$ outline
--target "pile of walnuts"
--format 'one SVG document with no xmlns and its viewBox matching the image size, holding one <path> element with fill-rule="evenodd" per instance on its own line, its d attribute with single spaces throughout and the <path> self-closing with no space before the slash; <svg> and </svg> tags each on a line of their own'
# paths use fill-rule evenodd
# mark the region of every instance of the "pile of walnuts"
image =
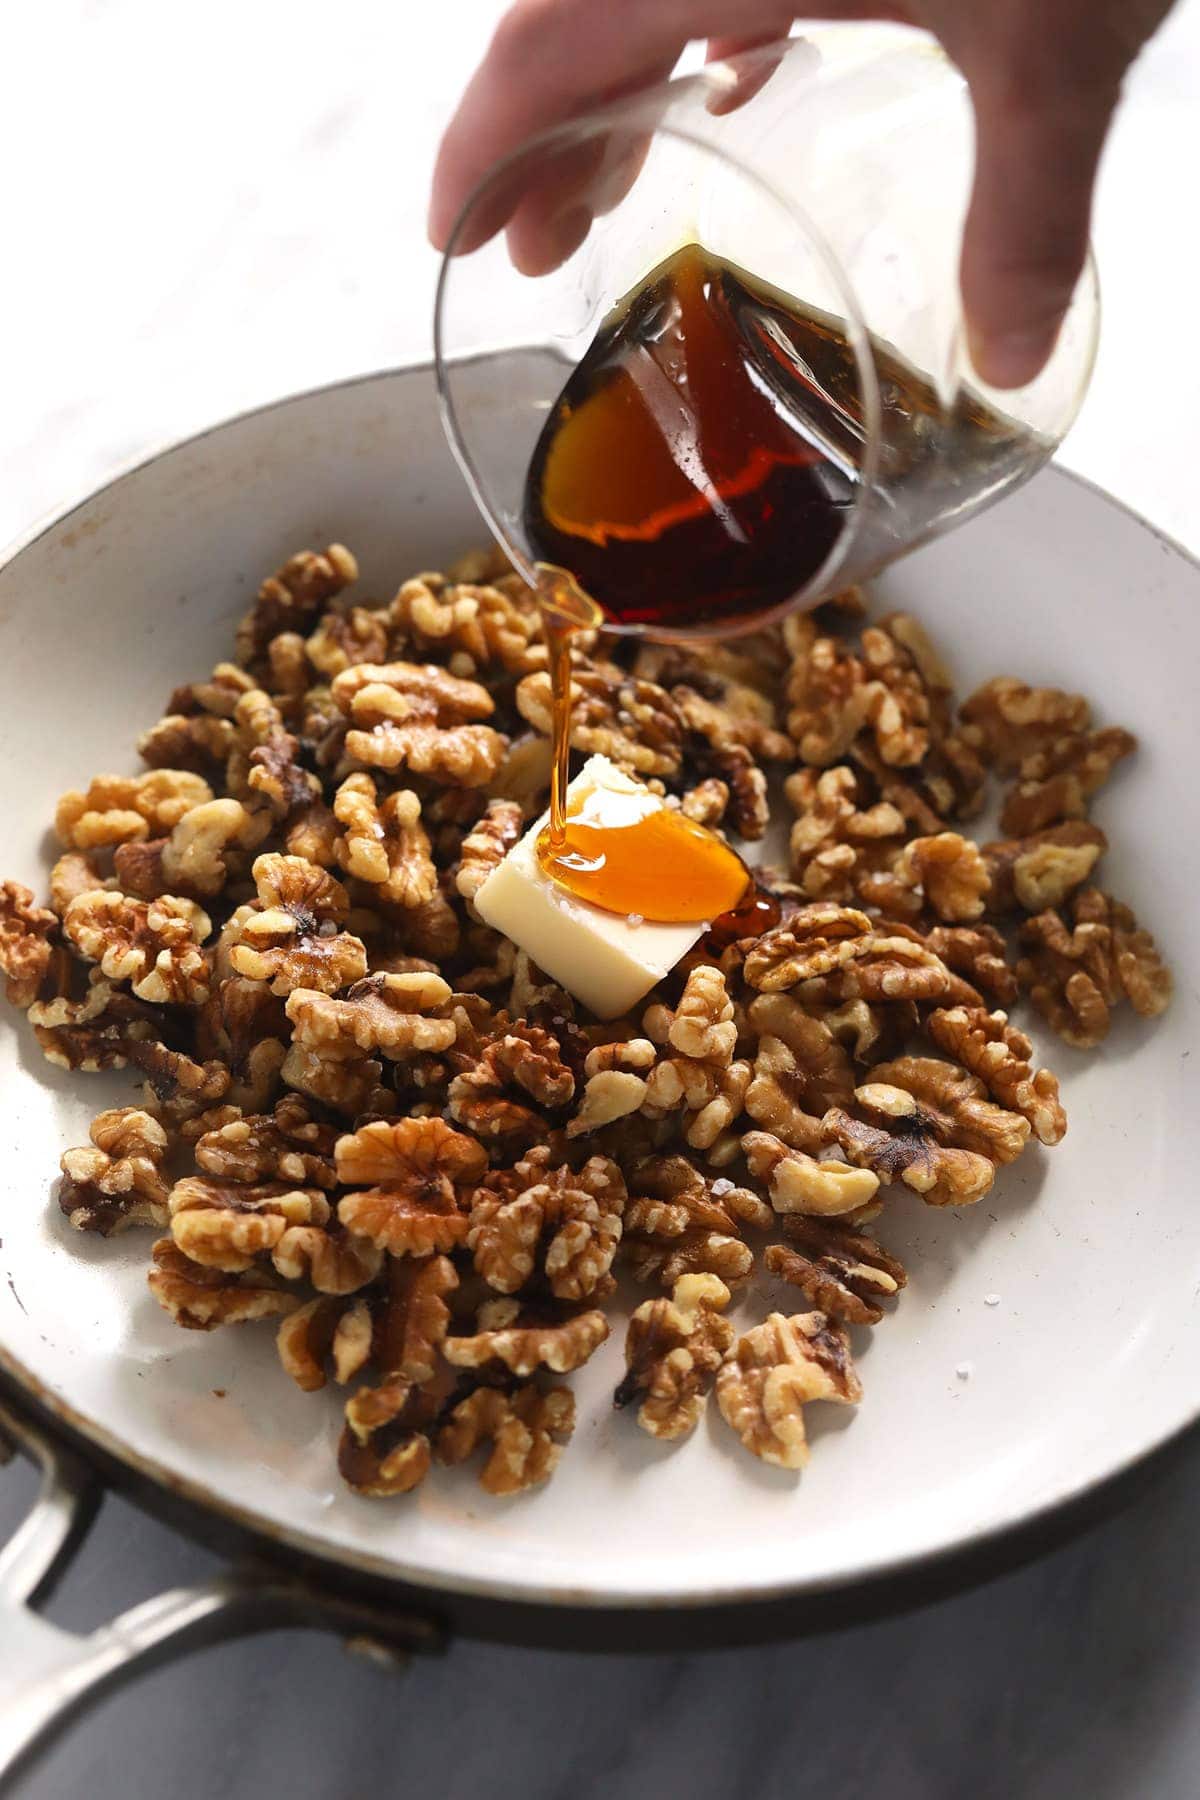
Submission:
<svg viewBox="0 0 1200 1800">
<path fill-rule="evenodd" d="M 1008 1014 L 1021 992 L 1071 1046 L 1097 1045 L 1121 1003 L 1152 1016 L 1169 1000 L 1168 971 L 1129 909 L 1091 884 L 1106 838 L 1087 815 L 1093 797 L 1135 741 L 1119 728 L 1095 729 L 1082 698 L 998 677 L 955 709 L 948 675 L 921 627 L 901 614 L 867 625 L 858 594 L 727 647 L 621 649 L 590 633 L 575 650 L 572 742 L 651 781 L 689 816 L 752 841 L 765 833 L 773 774 L 794 811 L 788 869 L 763 873 L 780 922 L 757 938 L 704 940 L 630 1018 L 599 1024 L 475 914 L 473 896 L 546 802 L 549 775 L 547 658 L 533 594 L 492 554 L 412 578 L 385 607 L 349 598 L 356 560 L 338 545 L 296 555 L 264 584 L 238 632 L 236 659 L 177 689 L 139 743 L 145 773 L 101 776 L 59 800 L 48 909 L 12 881 L 0 886 L 0 970 L 48 1060 L 79 1072 L 128 1068 L 144 1085 L 139 1103 L 105 1110 L 62 1163 L 59 1203 L 73 1227 L 106 1234 L 152 1224 L 151 1291 L 184 1328 L 273 1319 L 283 1367 L 304 1390 L 347 1389 L 338 1466 L 356 1492 L 391 1496 L 482 1450 L 483 1487 L 507 1495 L 550 1475 L 575 1422 L 568 1377 L 606 1341 L 620 1272 L 651 1291 L 629 1316 L 617 1403 L 664 1440 L 692 1431 L 709 1396 L 752 1454 L 791 1469 L 806 1459 L 804 1406 L 860 1399 L 849 1331 L 879 1323 L 906 1273 L 868 1229 L 899 1183 L 937 1207 L 975 1203 L 1032 1140 L 1053 1146 L 1067 1129 L 1056 1082 Z M 989 771 L 1007 780 L 1000 841 L 978 844 L 961 830 L 982 808 Z M 753 1279 L 782 1305 L 742 1331 L 728 1309 Z"/>
</svg>

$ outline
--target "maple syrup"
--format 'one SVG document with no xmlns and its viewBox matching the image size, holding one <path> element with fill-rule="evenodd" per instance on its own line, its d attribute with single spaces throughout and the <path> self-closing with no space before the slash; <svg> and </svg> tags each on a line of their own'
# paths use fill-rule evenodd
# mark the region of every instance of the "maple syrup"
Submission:
<svg viewBox="0 0 1200 1800">
<path fill-rule="evenodd" d="M 718 921 L 743 903 L 753 878 L 739 856 L 718 835 L 666 806 L 649 789 L 605 801 L 603 820 L 593 804 L 568 814 L 565 801 L 569 781 L 571 640 L 578 630 L 601 622 L 600 612 L 566 572 L 539 564 L 539 599 L 547 645 L 552 704 L 551 721 L 552 756 L 550 818 L 537 844 L 539 865 L 549 878 L 577 896 L 610 911 L 652 922 L 684 923 Z"/>
<path fill-rule="evenodd" d="M 945 402 L 931 383 L 881 339 L 870 337 L 882 408 L 877 464 L 866 484 L 868 433 L 855 354 L 843 320 L 808 307 L 692 243 L 662 262 L 608 316 L 548 416 L 531 460 L 524 491 L 523 524 L 537 559 L 567 570 L 614 624 L 659 631 L 718 629 L 773 609 L 805 590 L 826 564 L 862 500 L 857 537 L 841 578 L 858 581 L 986 497 L 995 497 L 1030 473 L 1032 436 L 961 387 Z"/>
<path fill-rule="evenodd" d="M 868 435 L 856 358 L 843 321 L 809 308 L 691 243 L 661 264 L 609 315 L 551 411 L 532 457 L 522 502 L 525 532 L 538 561 L 553 697 L 554 756 L 550 823 L 538 845 L 541 867 L 556 883 L 610 911 L 670 922 L 714 921 L 709 940 L 727 943 L 768 928 L 774 906 L 723 839 L 660 805 L 618 828 L 586 824 L 563 813 L 568 774 L 570 638 L 575 629 L 604 622 L 663 634 L 743 625 L 803 592 L 825 568 L 857 510 L 857 535 L 843 576 L 862 578 L 987 494 L 997 495 L 1029 472 L 1030 434 L 962 391 L 945 404 L 931 384 L 880 339 L 870 339 L 883 404 L 877 463 L 866 484 Z"/>
</svg>

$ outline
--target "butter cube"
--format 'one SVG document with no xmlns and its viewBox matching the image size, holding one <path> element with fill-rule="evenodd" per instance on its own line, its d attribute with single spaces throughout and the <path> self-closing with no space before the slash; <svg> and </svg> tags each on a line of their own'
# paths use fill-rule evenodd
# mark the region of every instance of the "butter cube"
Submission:
<svg viewBox="0 0 1200 1800">
<path fill-rule="evenodd" d="M 598 907 L 563 890 L 541 873 L 535 846 L 549 819 L 545 813 L 512 849 L 475 895 L 475 909 L 485 922 L 524 949 L 546 974 L 602 1019 L 611 1019 L 629 1010 L 684 956 L 706 929 L 703 923 L 676 924 L 634 921 Z M 598 824 L 625 825 L 663 802 L 601 755 L 592 756 L 568 789 L 568 812 Z"/>
</svg>

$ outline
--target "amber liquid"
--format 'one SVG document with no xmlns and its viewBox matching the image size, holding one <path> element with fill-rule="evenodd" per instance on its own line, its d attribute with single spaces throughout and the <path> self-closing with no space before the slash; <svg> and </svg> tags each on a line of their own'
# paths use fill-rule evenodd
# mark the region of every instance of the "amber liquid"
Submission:
<svg viewBox="0 0 1200 1800">
<path fill-rule="evenodd" d="M 719 628 L 774 608 L 809 587 L 838 545 L 863 487 L 868 443 L 856 360 L 842 320 L 807 307 L 692 243 L 661 264 L 610 315 L 553 406 L 532 457 L 524 494 L 524 527 L 538 559 L 567 570 L 614 623 L 654 630 Z M 882 404 L 879 456 L 846 577 L 858 580 L 980 501 L 1017 484 L 1041 455 L 1030 433 L 965 392 L 944 404 L 929 381 L 881 340 L 871 339 Z"/>
<path fill-rule="evenodd" d="M 862 578 L 980 502 L 1016 484 L 1038 461 L 1030 434 L 965 393 L 944 404 L 929 381 L 879 339 L 870 341 L 883 402 L 876 468 L 869 470 L 858 366 L 842 320 L 809 308 L 692 243 L 658 266 L 610 315 L 553 406 L 530 462 L 523 503 L 524 528 L 539 564 L 550 659 L 555 750 L 550 824 L 538 848 L 543 869 L 557 883 L 607 909 L 659 920 L 711 920 L 720 943 L 766 927 L 774 903 L 757 895 L 745 866 L 720 838 L 669 812 L 614 831 L 581 830 L 563 809 L 568 770 L 570 636 L 579 626 L 602 621 L 664 633 L 739 625 L 796 597 L 822 574 L 857 509 L 857 534 L 841 576 Z"/>
</svg>

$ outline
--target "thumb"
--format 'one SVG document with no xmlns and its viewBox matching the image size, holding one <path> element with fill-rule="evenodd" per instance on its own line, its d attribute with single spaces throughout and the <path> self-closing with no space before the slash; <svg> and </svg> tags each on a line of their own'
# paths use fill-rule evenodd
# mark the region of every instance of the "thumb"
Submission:
<svg viewBox="0 0 1200 1800">
<path fill-rule="evenodd" d="M 1059 90 L 1029 102 L 1013 102 L 1011 89 L 1003 96 L 976 91 L 976 172 L 962 249 L 961 281 L 972 360 L 981 378 L 1000 389 L 1022 386 L 1038 374 L 1050 356 L 1086 258 L 1093 191 L 1100 156 L 1119 91 L 1117 83 L 1080 92 Z"/>
</svg>

